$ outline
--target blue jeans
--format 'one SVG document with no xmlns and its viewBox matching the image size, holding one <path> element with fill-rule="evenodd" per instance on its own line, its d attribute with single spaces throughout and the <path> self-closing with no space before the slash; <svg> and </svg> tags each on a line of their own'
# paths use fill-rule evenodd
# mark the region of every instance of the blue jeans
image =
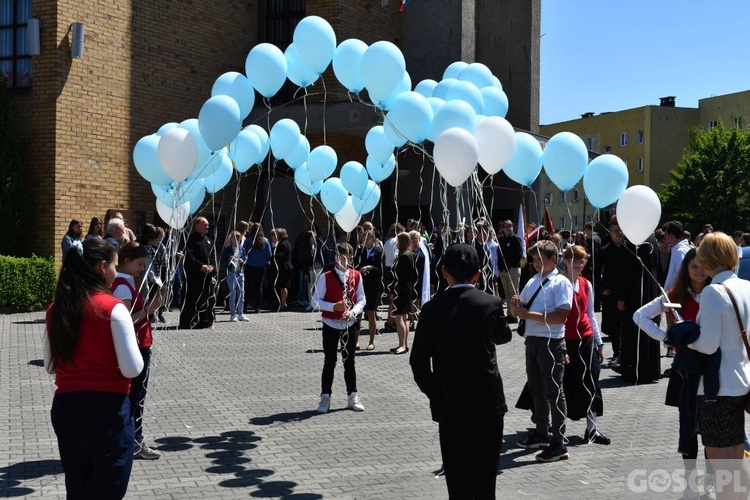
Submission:
<svg viewBox="0 0 750 500">
<path fill-rule="evenodd" d="M 227 283 L 230 295 L 230 301 L 229 305 L 230 309 L 230 314 L 232 317 L 238 314 L 242 314 L 244 310 L 244 301 L 245 279 L 244 274 L 241 270 L 240 272 L 227 274 Z"/>
</svg>

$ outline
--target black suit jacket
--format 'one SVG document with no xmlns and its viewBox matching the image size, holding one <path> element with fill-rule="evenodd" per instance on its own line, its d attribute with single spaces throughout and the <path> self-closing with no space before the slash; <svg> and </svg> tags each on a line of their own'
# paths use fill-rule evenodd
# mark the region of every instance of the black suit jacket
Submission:
<svg viewBox="0 0 750 500">
<path fill-rule="evenodd" d="M 507 412 L 502 380 L 497 363 L 495 345 L 509 341 L 512 335 L 503 312 L 501 300 L 473 287 L 455 287 L 447 290 L 423 306 L 411 351 L 410 363 L 416 383 L 429 399 L 434 420 L 439 422 L 445 419 L 471 419 L 475 417 L 501 416 Z"/>
</svg>

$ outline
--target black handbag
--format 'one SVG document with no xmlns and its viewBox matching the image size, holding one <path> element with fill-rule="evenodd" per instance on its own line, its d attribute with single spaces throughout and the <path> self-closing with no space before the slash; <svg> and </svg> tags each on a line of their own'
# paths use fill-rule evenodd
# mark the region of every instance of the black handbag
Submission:
<svg viewBox="0 0 750 500">
<path fill-rule="evenodd" d="M 528 303 L 523 306 L 528 309 L 533 303 L 535 299 L 542 289 L 545 284 L 550 280 L 547 277 L 540 285 L 539 287 L 530 299 Z M 518 335 L 523 337 L 525 335 L 526 321 L 525 319 L 519 319 L 518 327 L 516 331 Z"/>
</svg>

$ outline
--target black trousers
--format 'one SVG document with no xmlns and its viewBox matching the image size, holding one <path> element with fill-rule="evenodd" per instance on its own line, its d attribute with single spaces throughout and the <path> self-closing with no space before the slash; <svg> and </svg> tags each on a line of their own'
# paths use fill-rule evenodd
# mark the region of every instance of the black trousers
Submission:
<svg viewBox="0 0 750 500">
<path fill-rule="evenodd" d="M 206 326 L 213 324 L 214 316 L 215 296 L 212 288 L 212 275 L 198 271 L 187 274 L 186 284 L 183 306 L 180 316 L 180 329 L 189 329 L 193 328 L 199 324 Z"/>
<path fill-rule="evenodd" d="M 261 306 L 263 283 L 266 270 L 265 266 L 261 267 L 245 266 L 245 309 L 249 311 L 250 309 L 259 310 Z"/>
<path fill-rule="evenodd" d="M 563 442 L 565 421 L 567 414 L 567 406 L 563 387 L 564 371 L 564 358 L 566 351 L 564 339 L 551 339 L 540 337 L 528 336 L 525 341 L 526 367 L 528 386 L 534 402 L 534 415 L 536 422 L 536 433 L 542 436 L 546 435 L 551 416 L 553 440 L 559 443 Z"/>
<path fill-rule="evenodd" d="M 503 416 L 492 415 L 480 416 L 473 414 L 471 420 L 466 420 L 466 413 L 458 417 L 447 417 L 439 422 L 439 437 L 449 499 L 495 499 L 496 478 L 503 433 Z"/>
<path fill-rule="evenodd" d="M 131 403 L 135 428 L 135 441 L 141 445 L 143 442 L 143 415 L 150 373 L 151 355 L 151 347 L 139 349 L 144 361 L 144 366 L 140 374 L 131 380 L 131 386 L 129 398 Z"/>
<path fill-rule="evenodd" d="M 322 336 L 324 356 L 324 364 L 321 383 L 321 394 L 331 394 L 337 357 L 338 345 L 342 347 L 341 354 L 344 367 L 344 377 L 347 391 L 347 395 L 357 391 L 355 364 L 355 353 L 358 336 L 357 323 L 355 323 L 346 330 L 341 330 L 335 329 L 325 324 L 323 325 Z"/>
</svg>

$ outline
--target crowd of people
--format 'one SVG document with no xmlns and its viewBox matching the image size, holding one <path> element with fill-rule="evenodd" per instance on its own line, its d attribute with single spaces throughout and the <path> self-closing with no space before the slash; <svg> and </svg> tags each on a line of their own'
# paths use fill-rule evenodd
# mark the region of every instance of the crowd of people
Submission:
<svg viewBox="0 0 750 500">
<path fill-rule="evenodd" d="M 335 365 L 341 351 L 348 408 L 361 412 L 365 409 L 358 392 L 355 363 L 363 321 L 367 321 L 367 350 L 375 350 L 378 333 L 397 332 L 398 345 L 390 351 L 396 355 L 409 353 L 416 383 L 430 400 L 433 416 L 440 424 L 440 440 L 449 491 L 456 493 L 476 487 L 477 496 L 493 490 L 506 404 L 494 345 L 510 341 L 510 323 L 524 337 L 527 383 L 515 407 L 530 410 L 535 429 L 517 445 L 540 451 L 536 459 L 549 462 L 568 459 L 566 421 L 585 419 L 584 442 L 607 445 L 612 441 L 596 425 L 604 406 L 598 380 L 605 363 L 604 341 L 610 341 L 612 355 L 606 365 L 627 381 L 642 384 L 660 379 L 662 342 L 674 360 L 667 391 L 667 404 L 679 407 L 679 451 L 688 461 L 697 457 L 699 427 L 707 458 L 734 458 L 745 452 L 744 414 L 750 391 L 750 349 L 744 327 L 750 318 L 750 283 L 737 279 L 748 238 L 740 230 L 729 237 L 707 225 L 694 241 L 678 221 L 668 221 L 640 246 L 627 241 L 613 215 L 599 235 L 591 222 L 581 232 L 551 231 L 529 224 L 520 237 L 509 219 L 494 225 L 484 218 L 452 228 L 440 222 L 430 233 L 418 220 L 392 224 L 384 234 L 369 221 L 350 233 L 323 235 L 314 230 L 302 232 L 291 242 L 286 228 L 272 228 L 267 235 L 260 223 L 240 221 L 218 247 L 206 217 L 194 217 L 184 243 L 161 227 L 145 224 L 137 238 L 117 212 L 106 221 L 94 216 L 85 236 L 79 219 L 72 220 L 61 244 L 63 262 L 54 303 L 48 308 L 45 361 L 58 386 L 51 412 L 70 495 L 109 490 L 124 494 L 133 458 L 158 459 L 160 454 L 146 445 L 143 435 L 143 409 L 149 381 L 153 323 L 164 322 L 167 307 L 180 307 L 179 329 L 213 328 L 217 310 L 226 307 L 230 322 L 250 322 L 258 311 L 321 311 L 324 360 L 318 414 L 330 411 Z M 99 423 L 75 422 L 74 404 L 90 408 Z M 456 342 L 456 331 L 461 329 L 464 342 Z M 466 417 L 475 416 L 468 434 Z M 100 392 L 108 394 L 101 402 L 94 396 Z M 712 325 L 702 334 L 699 326 Z M 601 312 L 601 327 L 594 313 Z M 409 333 L 416 330 L 412 346 Z"/>
</svg>

